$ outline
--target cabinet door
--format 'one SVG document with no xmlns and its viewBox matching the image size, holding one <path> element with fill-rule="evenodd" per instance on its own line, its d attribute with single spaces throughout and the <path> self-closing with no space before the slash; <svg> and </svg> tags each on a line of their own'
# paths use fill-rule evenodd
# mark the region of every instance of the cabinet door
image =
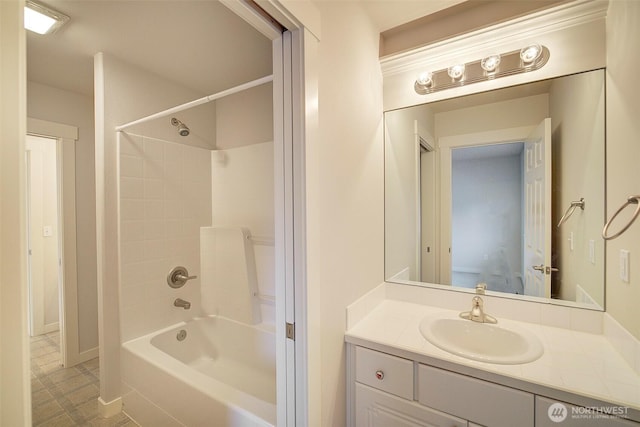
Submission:
<svg viewBox="0 0 640 427">
<path fill-rule="evenodd" d="M 586 408 L 555 400 L 540 396 L 536 396 L 535 427 L 551 427 L 555 426 L 570 427 L 582 427 L 586 426 L 609 427 L 638 427 L 640 424 L 634 422 L 626 419 L 610 417 L 590 410 Z M 619 410 L 623 412 L 624 408 L 612 405 L 609 410 Z M 625 415 L 621 413 L 620 416 Z"/>
<path fill-rule="evenodd" d="M 420 405 L 412 401 L 406 400 L 356 382 L 356 427 L 467 427 L 467 421 Z"/>
<path fill-rule="evenodd" d="M 480 424 L 493 427 L 534 427 L 534 395 L 526 392 L 433 367 L 420 364 L 418 378 L 418 401 L 423 405 L 441 410 Z"/>
</svg>

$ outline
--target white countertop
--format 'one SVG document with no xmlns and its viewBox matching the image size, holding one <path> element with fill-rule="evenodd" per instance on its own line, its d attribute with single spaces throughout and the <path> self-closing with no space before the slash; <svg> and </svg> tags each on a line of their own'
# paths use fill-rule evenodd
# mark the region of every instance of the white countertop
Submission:
<svg viewBox="0 0 640 427">
<path fill-rule="evenodd" d="M 458 312 L 435 307 L 387 299 L 371 310 L 361 321 L 346 332 L 346 341 L 446 369 L 452 370 L 557 399 L 570 399 L 565 393 L 585 398 L 580 401 L 571 402 L 591 407 L 596 404 L 592 399 L 630 408 L 629 418 L 640 421 L 640 377 L 624 360 L 603 335 L 592 334 L 553 327 L 498 318 L 500 325 L 514 324 L 535 334 L 545 346 L 544 354 L 537 360 L 526 364 L 503 365 L 480 362 L 460 357 L 440 349 L 424 339 L 419 330 L 419 323 L 426 316 L 441 312 L 454 314 Z"/>
</svg>

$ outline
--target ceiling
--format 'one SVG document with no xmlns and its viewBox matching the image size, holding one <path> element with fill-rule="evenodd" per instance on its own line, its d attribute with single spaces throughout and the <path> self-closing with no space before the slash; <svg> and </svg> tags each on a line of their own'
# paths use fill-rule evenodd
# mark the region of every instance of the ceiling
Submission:
<svg viewBox="0 0 640 427">
<path fill-rule="evenodd" d="M 27 32 L 27 71 L 29 80 L 89 96 L 93 96 L 93 55 L 98 52 L 110 54 L 206 95 L 214 93 L 272 73 L 271 44 L 269 40 L 216 0 L 43 0 L 44 4 L 69 16 L 72 20 L 56 34 L 45 36 Z M 339 0 L 359 2 L 377 28 L 382 31 L 463 1 L 461 0 Z"/>
<path fill-rule="evenodd" d="M 206 95 L 217 92 L 272 73 L 272 60 L 271 41 L 217 1 L 174 0 L 170 1 L 66 0 L 46 0 L 46 5 L 70 16 L 71 20 L 56 34 L 45 36 L 27 32 L 27 72 L 29 80 L 87 95 L 93 96 L 93 55 L 98 52 L 107 53 Z"/>
</svg>

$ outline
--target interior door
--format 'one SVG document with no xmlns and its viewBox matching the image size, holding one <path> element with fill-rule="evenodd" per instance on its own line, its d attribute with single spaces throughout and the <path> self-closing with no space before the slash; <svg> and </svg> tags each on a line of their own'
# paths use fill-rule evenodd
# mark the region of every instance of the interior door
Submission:
<svg viewBox="0 0 640 427">
<path fill-rule="evenodd" d="M 523 262 L 525 273 L 524 294 L 529 295 L 550 298 L 551 282 L 551 168 L 551 118 L 545 118 L 525 140 L 524 173 L 524 229 L 524 245 Z"/>
</svg>

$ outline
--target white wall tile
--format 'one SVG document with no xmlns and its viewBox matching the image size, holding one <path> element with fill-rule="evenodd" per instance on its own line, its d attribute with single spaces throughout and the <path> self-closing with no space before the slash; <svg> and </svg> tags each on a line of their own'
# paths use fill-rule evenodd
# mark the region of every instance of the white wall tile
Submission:
<svg viewBox="0 0 640 427">
<path fill-rule="evenodd" d="M 143 177 L 143 161 L 141 158 L 127 155 L 120 155 L 120 173 L 121 177 L 136 177 L 140 178 Z"/>
<path fill-rule="evenodd" d="M 211 192 L 210 151 L 128 134 L 121 142 L 121 216 L 121 290 L 123 298 L 123 307 L 121 323 L 123 339 L 127 340 L 200 314 L 200 281 L 192 280 L 186 286 L 178 290 L 170 288 L 165 280 L 170 269 L 178 265 L 185 265 L 191 274 L 200 275 L 199 238 L 199 227 L 211 225 Z M 192 302 L 192 310 L 182 310 L 173 306 L 173 300 L 179 296 Z M 189 171 L 190 185 L 184 183 L 185 169 Z"/>
<path fill-rule="evenodd" d="M 163 199 L 165 195 L 165 189 L 164 180 L 156 179 L 145 179 L 143 187 L 143 197 L 148 200 L 155 199 Z"/>
<path fill-rule="evenodd" d="M 142 178 L 135 178 L 123 176 L 120 181 L 120 197 L 124 199 L 130 198 L 135 199 L 141 199 L 144 194 L 144 187 L 145 183 Z"/>
</svg>

